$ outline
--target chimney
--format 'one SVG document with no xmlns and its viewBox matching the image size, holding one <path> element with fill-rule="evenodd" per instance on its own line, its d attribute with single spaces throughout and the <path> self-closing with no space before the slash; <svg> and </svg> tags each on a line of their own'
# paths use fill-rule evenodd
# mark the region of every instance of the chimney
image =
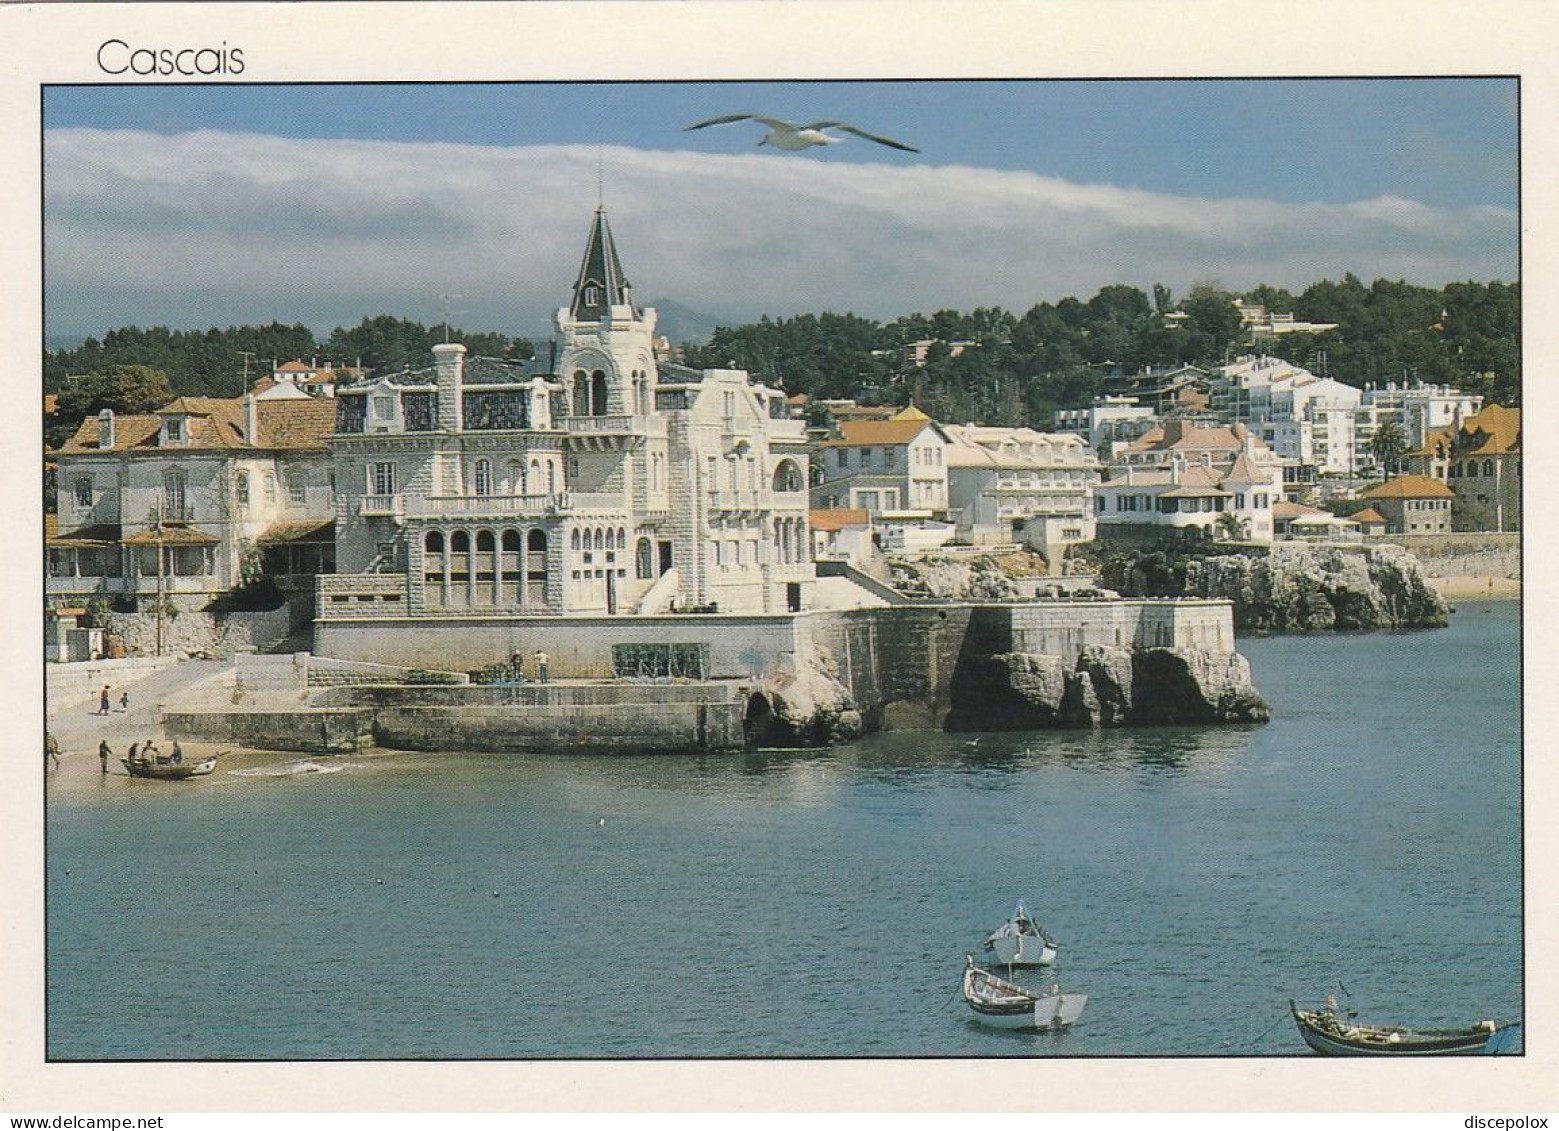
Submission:
<svg viewBox="0 0 1559 1131">
<path fill-rule="evenodd" d="M 246 439 L 250 446 L 259 446 L 257 402 L 254 394 L 250 393 L 244 399 Z"/>
<path fill-rule="evenodd" d="M 438 424 L 441 431 L 452 432 L 461 430 L 462 406 L 463 359 L 467 347 L 458 343 L 442 343 L 433 346 L 437 372 Z"/>
<path fill-rule="evenodd" d="M 98 445 L 99 449 L 106 450 L 114 448 L 115 439 L 115 418 L 112 409 L 105 408 L 99 414 L 100 435 Z"/>
</svg>

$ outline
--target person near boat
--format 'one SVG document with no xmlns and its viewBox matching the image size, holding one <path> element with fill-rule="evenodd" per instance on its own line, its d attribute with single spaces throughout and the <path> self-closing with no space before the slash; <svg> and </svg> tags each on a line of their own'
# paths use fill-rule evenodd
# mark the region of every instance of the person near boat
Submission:
<svg viewBox="0 0 1559 1131">
<path fill-rule="evenodd" d="M 112 755 L 112 751 L 106 739 L 99 742 L 98 754 L 100 759 L 101 773 L 104 775 L 108 774 L 108 764 Z"/>
</svg>

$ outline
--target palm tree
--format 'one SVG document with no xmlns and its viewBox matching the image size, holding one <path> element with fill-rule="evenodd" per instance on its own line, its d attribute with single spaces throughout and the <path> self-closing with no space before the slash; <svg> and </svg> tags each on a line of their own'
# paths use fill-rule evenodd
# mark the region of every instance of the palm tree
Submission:
<svg viewBox="0 0 1559 1131">
<path fill-rule="evenodd" d="M 1407 447 L 1407 440 L 1400 424 L 1393 420 L 1388 419 L 1380 422 L 1369 442 L 1369 450 L 1383 468 L 1386 477 L 1400 470 L 1400 460 Z"/>
</svg>

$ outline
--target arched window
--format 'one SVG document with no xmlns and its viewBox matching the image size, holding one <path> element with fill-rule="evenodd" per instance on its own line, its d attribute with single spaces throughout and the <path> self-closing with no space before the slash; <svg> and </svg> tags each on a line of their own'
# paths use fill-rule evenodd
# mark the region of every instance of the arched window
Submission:
<svg viewBox="0 0 1559 1131">
<path fill-rule="evenodd" d="M 653 578 L 653 560 L 650 539 L 641 537 L 638 541 L 636 547 L 636 577 L 641 580 Z"/>
<path fill-rule="evenodd" d="M 605 543 L 604 532 L 601 528 L 597 528 L 594 532 L 594 550 L 605 550 Z"/>
<path fill-rule="evenodd" d="M 616 533 L 614 529 L 608 528 L 605 535 L 605 549 L 614 551 L 617 547 Z"/>
<path fill-rule="evenodd" d="M 427 553 L 442 553 L 444 548 L 444 541 L 442 532 L 434 530 L 427 533 L 425 537 L 425 549 Z"/>
<path fill-rule="evenodd" d="M 275 474 L 271 472 L 266 472 L 264 478 L 265 503 L 272 504 L 276 503 L 277 489 L 277 482 Z"/>
<path fill-rule="evenodd" d="M 570 544 L 572 550 L 577 551 L 581 549 L 581 543 L 580 532 L 578 529 L 574 529 L 571 534 L 571 539 Z"/>
<path fill-rule="evenodd" d="M 627 550 L 627 531 L 623 528 L 618 528 L 616 541 L 618 550 Z"/>
<path fill-rule="evenodd" d="M 476 548 L 478 552 L 492 552 L 495 548 L 496 543 L 494 533 L 490 530 L 479 530 L 476 539 Z"/>
<path fill-rule="evenodd" d="M 573 400 L 573 415 L 581 416 L 590 415 L 590 390 L 588 378 L 583 370 L 576 370 L 572 378 Z"/>
<path fill-rule="evenodd" d="M 474 493 L 478 496 L 489 496 L 493 494 L 492 468 L 491 460 L 486 459 L 479 459 L 475 462 L 474 471 Z"/>
<path fill-rule="evenodd" d="M 505 529 L 502 534 L 502 549 L 506 552 L 518 552 L 522 546 L 521 539 L 518 531 L 513 529 Z"/>
<path fill-rule="evenodd" d="M 182 469 L 174 468 L 165 472 L 163 478 L 163 517 L 169 519 L 184 519 L 188 517 L 186 509 L 187 501 L 187 475 Z M 274 494 L 274 478 L 271 481 Z"/>
<path fill-rule="evenodd" d="M 524 463 L 519 460 L 510 460 L 507 465 L 506 471 L 507 477 L 507 490 L 509 494 L 521 496 L 527 494 L 526 476 Z"/>
<path fill-rule="evenodd" d="M 772 483 L 772 489 L 777 492 L 798 492 L 804 490 L 804 481 L 798 465 L 792 460 L 786 459 L 780 461 L 775 470 Z"/>
<path fill-rule="evenodd" d="M 1494 474 L 1494 462 L 1491 460 L 1485 460 L 1483 464 L 1483 475 L 1486 477 L 1492 477 Z"/>
<path fill-rule="evenodd" d="M 547 539 L 545 533 L 538 529 L 532 529 L 527 536 L 527 547 L 530 552 L 539 552 L 544 553 L 547 549 Z"/>
<path fill-rule="evenodd" d="M 546 466 L 547 478 L 547 494 L 557 494 L 557 470 L 555 462 L 549 459 Z"/>
<path fill-rule="evenodd" d="M 607 378 L 604 372 L 596 369 L 591 376 L 590 389 L 590 415 L 602 416 L 607 414 L 608 396 Z"/>
<path fill-rule="evenodd" d="M 238 471 L 235 483 L 236 499 L 239 506 L 246 507 L 250 504 L 250 480 L 248 471 Z"/>
<path fill-rule="evenodd" d="M 457 530 L 450 535 L 449 544 L 451 552 L 458 553 L 468 553 L 470 548 L 470 541 L 468 533 L 463 530 Z"/>
</svg>

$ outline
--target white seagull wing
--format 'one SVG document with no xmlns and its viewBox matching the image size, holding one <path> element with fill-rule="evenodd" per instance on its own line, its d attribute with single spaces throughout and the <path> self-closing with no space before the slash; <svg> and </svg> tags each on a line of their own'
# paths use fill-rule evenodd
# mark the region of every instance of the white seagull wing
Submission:
<svg viewBox="0 0 1559 1131">
<path fill-rule="evenodd" d="M 916 153 L 921 152 L 916 148 L 880 135 L 876 135 L 845 122 L 833 121 L 823 121 L 811 123 L 801 128 L 808 129 L 837 129 L 876 143 L 903 151 Z"/>
<path fill-rule="evenodd" d="M 720 116 L 697 122 L 684 128 L 684 131 L 700 129 L 710 126 L 751 120 L 767 126 L 772 129 L 785 130 L 789 131 L 798 128 L 792 123 L 769 117 L 748 113 L 740 113 Z"/>
</svg>

